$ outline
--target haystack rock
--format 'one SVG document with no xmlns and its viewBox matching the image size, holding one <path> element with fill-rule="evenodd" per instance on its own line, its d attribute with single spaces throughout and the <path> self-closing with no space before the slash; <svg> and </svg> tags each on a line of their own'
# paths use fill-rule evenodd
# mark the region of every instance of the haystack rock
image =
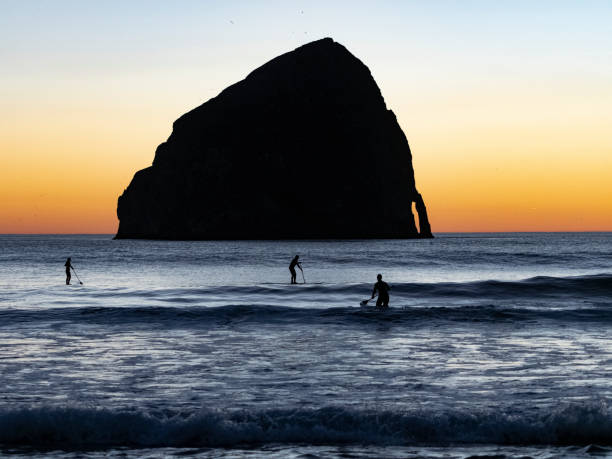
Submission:
<svg viewBox="0 0 612 459">
<path fill-rule="evenodd" d="M 171 136 L 157 148 L 152 166 L 139 171 L 118 201 L 117 212 L 120 222 L 116 238 L 188 239 L 400 238 L 432 237 L 423 199 L 416 189 L 410 148 L 393 112 L 387 109 L 381 93 L 368 68 L 345 48 L 328 37 L 305 45 L 273 59 L 215 97 L 175 120 Z M 420 231 L 415 222 L 412 203 L 418 214 Z"/>
</svg>

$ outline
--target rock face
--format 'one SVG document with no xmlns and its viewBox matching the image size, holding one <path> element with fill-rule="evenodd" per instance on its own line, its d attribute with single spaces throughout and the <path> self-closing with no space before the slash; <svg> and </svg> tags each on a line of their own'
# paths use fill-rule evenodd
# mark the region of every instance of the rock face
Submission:
<svg viewBox="0 0 612 459">
<path fill-rule="evenodd" d="M 157 148 L 153 165 L 136 173 L 132 181 L 118 201 L 117 212 L 120 222 L 116 238 L 190 239 L 385 238 L 432 237 L 424 202 L 415 186 L 410 148 L 393 112 L 387 109 L 379 89 L 366 66 L 341 45 L 328 38 L 305 45 L 270 61 L 205 103 L 175 120 L 171 137 Z M 414 204 L 419 216 L 419 232 L 412 210 Z"/>
</svg>

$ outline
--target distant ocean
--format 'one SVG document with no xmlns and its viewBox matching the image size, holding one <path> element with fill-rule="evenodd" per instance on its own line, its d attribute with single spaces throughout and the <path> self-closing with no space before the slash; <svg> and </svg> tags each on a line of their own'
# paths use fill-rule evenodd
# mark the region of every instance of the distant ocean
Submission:
<svg viewBox="0 0 612 459">
<path fill-rule="evenodd" d="M 156 456 L 271 457 L 400 457 L 461 458 L 473 456 L 518 457 L 589 457 L 612 454 L 612 233 L 500 233 L 492 234 L 437 234 L 434 240 L 269 241 L 188 242 L 115 240 L 109 235 L 0 235 L 0 455 L 19 453 L 59 457 Z M 378 272 L 391 286 L 390 310 L 360 307 L 360 301 L 369 297 Z M 305 284 L 289 285 L 289 261 L 298 253 L 303 263 Z M 64 262 L 69 255 L 83 284 L 65 285 Z"/>
</svg>

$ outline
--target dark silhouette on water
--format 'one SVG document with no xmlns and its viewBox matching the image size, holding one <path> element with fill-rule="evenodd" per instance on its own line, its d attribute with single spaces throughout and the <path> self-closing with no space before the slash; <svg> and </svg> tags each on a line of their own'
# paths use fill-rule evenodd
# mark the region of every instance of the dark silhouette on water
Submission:
<svg viewBox="0 0 612 459">
<path fill-rule="evenodd" d="M 66 267 L 66 285 L 70 285 L 71 276 L 71 272 L 70 270 L 74 271 L 76 277 L 79 282 L 80 285 L 83 285 L 83 283 L 78 276 L 78 275 L 75 269 L 72 265 L 71 261 L 71 257 L 68 257 L 66 262 L 64 266 Z"/>
<path fill-rule="evenodd" d="M 119 198 L 117 212 L 120 222 L 116 238 L 189 239 L 432 238 L 424 201 L 416 189 L 410 148 L 393 112 L 388 109 L 379 89 L 368 68 L 344 47 L 328 37 L 308 44 L 273 59 L 215 97 L 176 120 L 169 138 L 157 148 L 153 165 L 136 173 L 128 187 Z M 364 218 L 364 209 L 377 209 L 377 219 Z M 419 217 L 418 229 L 412 210 L 414 204 Z"/>
<path fill-rule="evenodd" d="M 66 262 L 64 266 L 65 266 L 66 280 L 66 285 L 70 285 L 71 275 L 71 270 L 72 266 L 71 263 L 71 259 L 72 258 L 68 257 Z"/>
<path fill-rule="evenodd" d="M 299 255 L 296 255 L 292 260 L 289 266 L 290 274 L 291 272 L 291 284 L 295 284 L 297 283 L 296 278 L 296 273 L 295 266 L 296 266 L 301 270 L 303 275 L 303 270 L 299 261 Z M 305 282 L 305 277 L 304 279 L 304 284 Z"/>
<path fill-rule="evenodd" d="M 382 308 L 387 308 L 389 303 L 389 293 L 390 287 L 387 283 L 382 280 L 382 274 L 377 274 L 377 281 L 374 286 L 371 298 L 372 300 L 376 295 L 378 291 L 378 298 L 376 304 L 377 307 Z"/>
</svg>

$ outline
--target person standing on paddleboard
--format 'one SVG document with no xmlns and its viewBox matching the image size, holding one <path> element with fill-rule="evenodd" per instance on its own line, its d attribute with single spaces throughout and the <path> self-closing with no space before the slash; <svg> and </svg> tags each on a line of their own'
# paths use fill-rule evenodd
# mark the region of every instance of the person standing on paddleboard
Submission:
<svg viewBox="0 0 612 459">
<path fill-rule="evenodd" d="M 382 280 L 382 274 L 377 274 L 377 281 L 374 286 L 371 298 L 373 299 L 378 291 L 378 298 L 376 304 L 377 307 L 382 308 L 387 308 L 389 303 L 389 293 L 390 287 L 387 283 Z"/>
<path fill-rule="evenodd" d="M 297 274 L 296 273 L 295 266 L 297 266 L 301 271 L 302 269 L 301 265 L 299 262 L 299 255 L 296 255 L 292 260 L 289 266 L 289 268 L 291 275 L 291 284 L 295 284 L 297 283 L 296 278 Z"/>
<path fill-rule="evenodd" d="M 71 259 L 69 256 L 65 264 L 66 280 L 66 285 L 70 285 L 71 275 L 71 270 L 72 266 L 71 263 Z"/>
</svg>

